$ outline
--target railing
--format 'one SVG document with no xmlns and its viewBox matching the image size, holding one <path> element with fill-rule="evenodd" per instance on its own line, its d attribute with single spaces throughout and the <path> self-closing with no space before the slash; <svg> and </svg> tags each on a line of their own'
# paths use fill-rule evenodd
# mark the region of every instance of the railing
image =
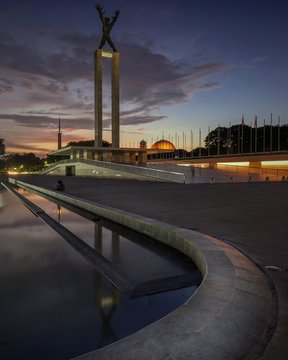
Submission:
<svg viewBox="0 0 288 360">
<path fill-rule="evenodd" d="M 133 174 L 141 176 L 150 177 L 166 181 L 181 183 L 185 183 L 185 174 L 181 173 L 168 171 L 137 166 L 117 163 L 107 162 L 95 160 L 81 159 L 71 159 L 67 160 L 62 160 L 42 171 L 42 174 L 46 174 L 59 166 L 67 164 L 71 164 L 79 162 L 82 163 L 99 167 L 130 174 Z"/>
</svg>

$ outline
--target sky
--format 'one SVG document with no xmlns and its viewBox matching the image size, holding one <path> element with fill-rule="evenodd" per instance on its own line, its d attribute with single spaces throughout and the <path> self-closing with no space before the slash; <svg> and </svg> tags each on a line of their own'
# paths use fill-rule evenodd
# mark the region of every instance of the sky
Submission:
<svg viewBox="0 0 288 360">
<path fill-rule="evenodd" d="M 112 17 L 116 8 L 121 11 L 110 35 L 120 55 L 120 143 L 122 147 L 137 146 L 140 140 L 145 139 L 149 145 L 163 137 L 174 142 L 176 132 L 180 148 L 184 131 L 187 137 L 185 142 L 187 150 L 199 145 L 199 130 L 201 127 L 202 141 L 207 134 L 208 127 L 227 126 L 240 123 L 243 114 L 246 123 L 250 124 L 258 115 L 258 127 L 264 120 L 268 122 L 272 113 L 274 122 L 288 123 L 287 91 L 288 67 L 288 25 L 287 21 L 288 3 L 281 0 L 270 1 L 182 0 L 177 1 L 101 0 L 107 16 Z M 7 152 L 32 152 L 42 157 L 57 148 L 58 117 L 61 117 L 63 146 L 70 141 L 87 140 L 94 138 L 94 120 L 93 55 L 100 43 L 102 33 L 100 20 L 95 7 L 97 1 L 87 0 L 51 0 L 47 1 L 31 0 L 0 0 L 0 138 L 4 138 Z M 104 140 L 111 141 L 109 62 L 105 62 L 104 70 L 105 86 L 104 113 Z M 107 43 L 104 48 L 110 50 Z"/>
</svg>

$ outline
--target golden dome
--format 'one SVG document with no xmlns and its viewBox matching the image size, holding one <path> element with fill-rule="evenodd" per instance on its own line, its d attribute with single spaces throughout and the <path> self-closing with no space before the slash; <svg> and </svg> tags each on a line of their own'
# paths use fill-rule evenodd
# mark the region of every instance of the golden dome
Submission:
<svg viewBox="0 0 288 360">
<path fill-rule="evenodd" d="M 164 140 L 160 140 L 156 142 L 151 146 L 151 149 L 155 149 L 168 150 L 174 150 L 176 149 L 174 145 L 170 141 Z"/>
</svg>

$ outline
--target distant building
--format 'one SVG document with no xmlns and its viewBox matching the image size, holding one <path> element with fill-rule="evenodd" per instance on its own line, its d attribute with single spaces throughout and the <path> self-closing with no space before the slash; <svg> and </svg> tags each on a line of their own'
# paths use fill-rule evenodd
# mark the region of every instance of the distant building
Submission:
<svg viewBox="0 0 288 360">
<path fill-rule="evenodd" d="M 175 146 L 169 141 L 163 139 L 154 143 L 151 147 L 151 149 L 168 150 L 176 150 Z"/>
</svg>

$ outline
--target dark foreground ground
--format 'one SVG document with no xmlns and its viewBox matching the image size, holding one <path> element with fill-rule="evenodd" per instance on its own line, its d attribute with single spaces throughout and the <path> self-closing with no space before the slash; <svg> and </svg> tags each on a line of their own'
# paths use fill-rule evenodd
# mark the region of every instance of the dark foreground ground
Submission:
<svg viewBox="0 0 288 360">
<path fill-rule="evenodd" d="M 181 227 L 194 230 L 211 235 L 227 242 L 242 250 L 256 263 L 262 268 L 270 265 L 282 268 L 279 272 L 267 270 L 277 290 L 279 310 L 278 321 L 274 335 L 266 349 L 263 359 L 275 360 L 288 358 L 288 218 L 288 182 L 252 183 L 216 184 L 194 184 L 186 185 L 182 184 L 145 182 L 129 180 L 121 180 L 67 177 L 62 178 L 66 187 L 65 193 L 148 217 Z M 17 179 L 43 187 L 52 188 L 57 180 L 61 177 L 35 175 L 17 177 Z"/>
</svg>

